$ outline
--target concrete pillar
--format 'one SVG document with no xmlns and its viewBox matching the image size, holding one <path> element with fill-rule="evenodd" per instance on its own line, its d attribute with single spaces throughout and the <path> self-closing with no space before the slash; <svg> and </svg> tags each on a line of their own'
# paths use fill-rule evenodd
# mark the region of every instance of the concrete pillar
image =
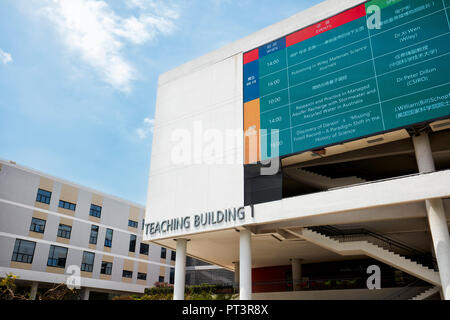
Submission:
<svg viewBox="0 0 450 320">
<path fill-rule="evenodd" d="M 84 300 L 89 300 L 90 292 L 91 291 L 87 288 L 82 288 L 81 293 L 81 299 Z"/>
<path fill-rule="evenodd" d="M 238 288 L 239 286 L 239 279 L 240 275 L 239 266 L 239 261 L 235 261 L 237 262 L 233 262 L 234 266 L 234 282 L 233 287 Z"/>
<path fill-rule="evenodd" d="M 430 199 L 425 201 L 429 225 L 440 276 L 442 288 L 442 292 L 445 300 L 450 300 L 450 239 L 448 227 L 442 199 Z M 428 136 L 425 132 L 417 136 L 413 137 L 413 140 L 419 172 L 423 173 L 435 171 L 435 168 Z"/>
<path fill-rule="evenodd" d="M 301 276 L 301 259 L 296 258 L 292 258 L 291 261 L 292 273 L 293 289 L 294 291 L 298 291 L 301 290 L 300 286 L 302 274 Z"/>
<path fill-rule="evenodd" d="M 239 292 L 240 296 L 240 300 L 252 300 L 252 263 L 251 240 L 251 232 L 247 230 L 240 230 L 240 250 L 239 273 L 239 286 L 240 290 Z"/>
<path fill-rule="evenodd" d="M 31 287 L 30 296 L 31 300 L 36 300 L 36 298 L 38 287 L 38 282 L 33 282 Z"/>
<path fill-rule="evenodd" d="M 174 293 L 173 300 L 184 300 L 185 288 L 185 283 L 186 263 L 186 259 L 187 239 L 176 239 L 176 250 L 175 273 Z"/>
</svg>

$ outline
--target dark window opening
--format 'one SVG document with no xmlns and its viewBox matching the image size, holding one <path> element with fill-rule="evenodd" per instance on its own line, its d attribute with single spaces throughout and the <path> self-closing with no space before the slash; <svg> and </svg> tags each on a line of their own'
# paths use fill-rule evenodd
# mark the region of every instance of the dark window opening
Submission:
<svg viewBox="0 0 450 320">
<path fill-rule="evenodd" d="M 31 241 L 16 239 L 12 257 L 12 261 L 31 264 L 33 261 L 33 259 L 36 243 Z"/>
<path fill-rule="evenodd" d="M 48 260 L 47 265 L 49 266 L 61 268 L 65 268 L 68 249 L 63 247 L 55 246 L 51 245 L 50 248 Z"/>
<path fill-rule="evenodd" d="M 44 233 L 45 229 L 46 221 L 41 219 L 36 218 L 32 218 L 32 221 L 30 227 L 30 231 L 38 233 Z"/>
<path fill-rule="evenodd" d="M 46 204 L 50 204 L 51 196 L 52 192 L 41 189 L 38 189 L 37 198 L 36 196 L 36 201 L 42 203 Z"/>
<path fill-rule="evenodd" d="M 61 200 L 59 202 L 59 207 L 65 209 L 73 211 L 75 211 L 76 207 L 76 204 Z"/>
<path fill-rule="evenodd" d="M 140 246 L 140 254 L 147 255 L 149 254 L 149 245 L 144 243 L 141 243 Z"/>
<path fill-rule="evenodd" d="M 91 204 L 90 211 L 90 216 L 97 217 L 95 218 L 100 218 L 101 216 L 102 207 L 100 206 L 96 206 L 98 205 Z"/>
<path fill-rule="evenodd" d="M 112 273 L 112 264 L 113 263 L 109 262 L 102 261 L 100 274 L 111 275 Z"/>
</svg>

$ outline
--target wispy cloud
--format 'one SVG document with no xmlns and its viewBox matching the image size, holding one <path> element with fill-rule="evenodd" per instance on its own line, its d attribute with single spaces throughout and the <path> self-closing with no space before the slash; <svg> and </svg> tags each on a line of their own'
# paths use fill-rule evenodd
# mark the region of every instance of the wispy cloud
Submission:
<svg viewBox="0 0 450 320">
<path fill-rule="evenodd" d="M 1 49 L 0 50 L 0 62 L 4 64 L 7 64 L 12 62 L 13 60 L 11 54 L 10 54 L 6 52 Z"/>
<path fill-rule="evenodd" d="M 60 33 L 66 46 L 75 53 L 80 55 L 81 59 L 95 69 L 102 79 L 117 89 L 123 91 L 130 91 L 132 81 L 136 79 L 137 73 L 136 67 L 125 58 L 124 52 L 126 43 L 138 45 L 155 40 L 158 35 L 170 34 L 174 29 L 174 23 L 179 16 L 176 6 L 165 4 L 159 0 L 126 0 L 127 7 L 136 9 L 134 15 L 123 17 L 116 12 L 103 0 L 42 0 L 44 5 L 41 11 L 49 20 L 55 24 L 56 28 Z"/>
<path fill-rule="evenodd" d="M 141 127 L 137 129 L 136 128 L 136 133 L 140 139 L 144 140 L 145 139 L 149 137 L 153 132 L 154 123 L 154 119 L 146 118 L 145 118 Z"/>
</svg>

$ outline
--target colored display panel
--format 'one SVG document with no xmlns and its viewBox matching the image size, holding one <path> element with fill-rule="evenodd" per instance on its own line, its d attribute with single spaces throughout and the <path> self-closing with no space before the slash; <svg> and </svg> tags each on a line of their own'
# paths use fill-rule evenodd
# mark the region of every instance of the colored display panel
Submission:
<svg viewBox="0 0 450 320">
<path fill-rule="evenodd" d="M 450 116 L 450 0 L 372 0 L 315 24 L 269 43 L 244 54 L 244 122 L 251 128 L 259 128 L 257 157 L 249 157 L 247 145 L 245 163 L 307 151 L 420 123 Z M 253 101 L 257 101 L 258 108 L 245 107 L 254 105 Z"/>
</svg>

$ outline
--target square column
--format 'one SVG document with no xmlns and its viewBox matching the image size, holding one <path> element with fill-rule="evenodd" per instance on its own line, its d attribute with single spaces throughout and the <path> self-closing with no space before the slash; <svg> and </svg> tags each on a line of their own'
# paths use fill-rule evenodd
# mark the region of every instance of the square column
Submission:
<svg viewBox="0 0 450 320">
<path fill-rule="evenodd" d="M 30 296 L 31 300 L 36 300 L 36 298 L 38 287 L 38 282 L 33 282 L 31 287 Z"/>
<path fill-rule="evenodd" d="M 445 212 L 442 199 L 430 199 L 425 201 L 429 225 L 438 266 L 442 289 L 442 293 L 445 300 L 450 300 L 450 239 Z M 413 137 L 413 141 L 417 163 L 420 173 L 435 172 L 435 167 L 428 135 L 427 133 L 422 133 L 419 135 Z"/>
<path fill-rule="evenodd" d="M 185 288 L 185 281 L 186 263 L 187 239 L 176 239 L 176 249 L 175 272 L 175 276 L 174 291 L 173 300 L 184 300 Z"/>
<path fill-rule="evenodd" d="M 292 258 L 291 261 L 292 273 L 293 291 L 297 291 L 301 290 L 300 286 L 302 274 L 301 276 L 301 263 L 302 259 L 294 258 Z"/>
<path fill-rule="evenodd" d="M 239 276 L 240 300 L 252 300 L 252 263 L 251 240 L 251 232 L 247 230 L 240 230 L 240 247 Z"/>
<path fill-rule="evenodd" d="M 91 291 L 87 288 L 83 288 L 81 291 L 81 300 L 89 300 L 90 292 Z"/>
</svg>

